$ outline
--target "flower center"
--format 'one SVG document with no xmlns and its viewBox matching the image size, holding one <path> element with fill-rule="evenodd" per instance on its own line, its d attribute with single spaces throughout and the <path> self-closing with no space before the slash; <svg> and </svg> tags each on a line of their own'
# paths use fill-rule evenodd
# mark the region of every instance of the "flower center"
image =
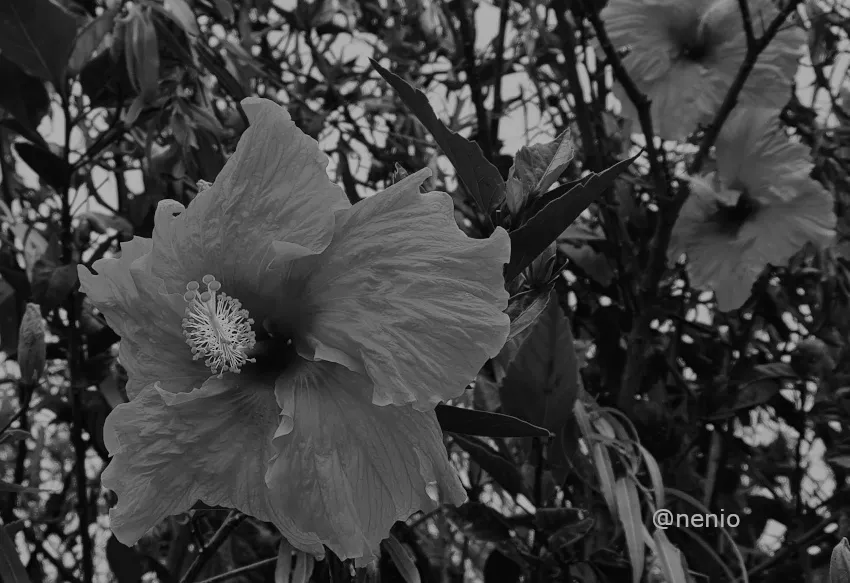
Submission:
<svg viewBox="0 0 850 583">
<path fill-rule="evenodd" d="M 715 217 L 716 221 L 733 232 L 737 232 L 758 210 L 759 206 L 757 202 L 749 194 L 746 189 L 742 189 L 735 205 L 729 205 L 718 202 Z"/>
<path fill-rule="evenodd" d="M 201 279 L 207 290 L 199 293 L 199 283 L 193 280 L 187 284 L 184 299 L 188 304 L 182 324 L 187 343 L 191 348 L 194 361 L 205 357 L 205 365 L 221 378 L 225 372 L 239 373 L 245 362 L 256 362 L 254 358 L 249 358 L 246 353 L 253 348 L 256 342 L 252 326 L 254 321 L 238 300 L 223 293 L 217 293 L 222 286 L 213 276 L 208 274 Z"/>
</svg>

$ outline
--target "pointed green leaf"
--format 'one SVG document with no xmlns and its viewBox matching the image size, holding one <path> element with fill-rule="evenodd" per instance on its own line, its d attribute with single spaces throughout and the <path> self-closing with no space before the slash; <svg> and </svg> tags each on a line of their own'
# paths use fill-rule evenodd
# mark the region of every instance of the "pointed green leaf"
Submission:
<svg viewBox="0 0 850 583">
<path fill-rule="evenodd" d="M 538 317 L 514 356 L 501 383 L 500 393 L 503 412 L 544 427 L 554 432 L 572 416 L 572 409 L 580 388 L 577 357 L 570 325 L 559 304 L 555 292 L 551 291 L 545 311 Z"/>
<path fill-rule="evenodd" d="M 59 192 L 63 192 L 71 171 L 70 165 L 50 151 L 29 143 L 15 143 L 15 150 L 24 162 L 42 179 L 43 183 L 50 186 Z"/>
<path fill-rule="evenodd" d="M 583 183 L 560 195 L 522 225 L 510 233 L 511 241 L 511 258 L 505 273 L 506 282 L 512 280 L 569 227 L 572 222 L 603 192 L 613 184 L 614 180 L 634 162 L 638 155 L 619 162 L 599 174 L 591 174 Z"/>
<path fill-rule="evenodd" d="M 439 404 L 435 410 L 438 421 L 443 431 L 466 435 L 473 435 L 489 437 L 550 437 L 551 435 L 549 431 L 508 415 Z"/>
<path fill-rule="evenodd" d="M 74 46 L 68 64 L 68 73 L 72 76 L 76 75 L 95 57 L 101 46 L 106 35 L 113 30 L 114 22 L 120 9 L 118 7 L 105 11 L 81 29 L 75 40 Z"/>
<path fill-rule="evenodd" d="M 437 117 L 423 92 L 414 88 L 400 77 L 385 69 L 375 61 L 370 59 L 374 68 L 395 90 L 404 103 L 432 135 L 437 143 L 451 162 L 457 173 L 458 178 L 478 206 L 478 210 L 486 215 L 503 200 L 505 193 L 505 184 L 497 168 L 486 159 L 479 146 L 447 128 Z"/>
<path fill-rule="evenodd" d="M 479 439 L 460 435 L 453 435 L 454 442 L 470 455 L 470 459 L 476 463 L 503 488 L 514 497 L 519 494 L 527 495 L 521 472 L 513 462 Z"/>
<path fill-rule="evenodd" d="M 0 5 L 0 52 L 30 74 L 59 86 L 64 79 L 65 70 L 77 32 L 77 18 L 50 0 L 1 0 Z"/>
<path fill-rule="evenodd" d="M 31 436 L 30 432 L 22 429 L 10 429 L 0 434 L 0 444 L 8 441 L 12 443 L 25 439 L 29 438 Z"/>
<path fill-rule="evenodd" d="M 557 180 L 568 165 L 573 156 L 573 146 L 569 136 L 569 132 L 565 131 L 554 140 L 548 143 L 521 147 L 515 157 L 514 162 L 509 172 L 507 184 L 507 198 L 509 210 L 515 215 L 524 207 L 529 198 L 546 192 Z"/>
<path fill-rule="evenodd" d="M 416 567 L 412 552 L 404 545 L 391 533 L 390 536 L 382 542 L 382 547 L 386 549 L 397 569 L 401 575 L 405 583 L 421 583 L 421 577 Z"/>
<path fill-rule="evenodd" d="M 50 99 L 44 82 L 28 74 L 16 64 L 0 54 L 0 107 L 13 116 L 21 126 L 18 132 L 25 138 L 37 144 L 43 144 L 43 139 L 37 131 L 39 123 L 49 110 L 50 104 Z"/>
<path fill-rule="evenodd" d="M 515 319 L 511 321 L 510 330 L 507 341 L 508 342 L 516 338 L 536 322 L 539 317 L 546 309 L 552 297 L 551 293 L 543 293 L 535 298 Z"/>
</svg>

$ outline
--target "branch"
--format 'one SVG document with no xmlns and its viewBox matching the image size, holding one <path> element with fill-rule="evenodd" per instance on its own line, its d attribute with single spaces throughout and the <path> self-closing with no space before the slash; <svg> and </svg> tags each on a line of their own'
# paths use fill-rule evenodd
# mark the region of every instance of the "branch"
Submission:
<svg viewBox="0 0 850 583">
<path fill-rule="evenodd" d="M 503 112 L 502 85 L 504 62 L 504 50 L 507 22 L 509 14 L 510 0 L 501 0 L 498 35 L 495 40 L 495 74 L 493 100 L 493 108 L 490 126 L 490 135 L 494 140 L 498 140 L 500 120 Z"/>
<path fill-rule="evenodd" d="M 755 65 L 759 56 L 778 33 L 790 14 L 795 11 L 802 0 L 791 0 L 780 12 L 770 24 L 763 35 L 754 41 L 753 45 L 748 47 L 745 58 L 727 94 L 714 119 L 706 130 L 698 151 L 688 169 L 689 174 L 698 173 L 710 149 L 714 144 L 723 125 L 736 105 L 740 93 Z"/>
<path fill-rule="evenodd" d="M 84 405 L 81 398 L 84 388 L 75 382 L 75 375 L 77 368 L 77 323 L 78 313 L 77 306 L 79 294 L 71 293 L 65 305 L 68 317 L 68 350 L 67 355 L 68 365 L 69 393 L 72 416 L 72 421 L 70 426 L 71 440 L 75 455 L 76 509 L 79 520 L 79 530 L 83 568 L 83 583 L 92 583 L 94 577 L 93 550 L 92 540 L 88 530 L 90 524 L 87 488 L 87 478 L 85 464 L 88 446 L 82 435 L 85 419 Z M 66 175 L 62 195 L 61 224 L 62 260 L 65 265 L 73 264 L 75 259 L 72 224 L 71 197 L 71 183 L 74 173 L 69 171 Z M 64 142 L 64 160 L 66 167 L 71 168 L 71 134 L 73 127 L 70 108 L 71 96 L 70 83 L 60 94 L 65 123 Z"/>
<path fill-rule="evenodd" d="M 248 516 L 236 510 L 232 510 L 216 533 L 207 545 L 201 548 L 197 556 L 179 583 L 193 583 L 203 567 L 210 558 L 216 553 L 218 549 L 224 542 Z"/>
<path fill-rule="evenodd" d="M 476 111 L 478 138 L 478 142 L 487 160 L 493 162 L 493 142 L 491 138 L 487 112 L 485 108 L 481 85 L 476 66 L 474 43 L 475 37 L 473 28 L 470 24 L 467 13 L 465 0 L 456 0 L 456 11 L 460 26 L 460 37 L 463 48 L 464 66 L 467 77 L 467 83 L 470 88 L 472 100 Z"/>
<path fill-rule="evenodd" d="M 585 13 L 595 32 L 608 62 L 614 72 L 616 80 L 622 85 L 627 95 L 637 110 L 640 126 L 645 139 L 652 177 L 657 196 L 663 199 L 667 197 L 669 181 L 669 175 L 663 155 L 655 146 L 654 139 L 655 135 L 651 115 L 651 102 L 639 89 L 627 72 L 620 58 L 607 33 L 598 13 L 586 5 L 586 0 L 582 0 L 585 4 Z"/>
<path fill-rule="evenodd" d="M 738 0 L 739 7 L 742 17 L 743 26 L 746 39 L 746 44 L 748 53 L 753 50 L 756 44 L 756 40 L 752 24 L 751 14 L 749 10 L 748 0 Z"/>
</svg>

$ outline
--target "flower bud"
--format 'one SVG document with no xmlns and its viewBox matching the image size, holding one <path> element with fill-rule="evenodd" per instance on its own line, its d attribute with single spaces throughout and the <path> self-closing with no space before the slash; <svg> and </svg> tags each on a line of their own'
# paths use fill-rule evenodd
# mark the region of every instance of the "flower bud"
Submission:
<svg viewBox="0 0 850 583">
<path fill-rule="evenodd" d="M 32 303 L 28 303 L 20 327 L 17 359 L 20 367 L 22 383 L 33 384 L 37 383 L 45 369 L 46 359 L 46 348 L 44 324 L 39 305 Z"/>
<path fill-rule="evenodd" d="M 850 583 L 850 544 L 845 536 L 834 548 L 831 556 L 829 574 L 829 583 Z"/>
<path fill-rule="evenodd" d="M 830 372 L 835 367 L 835 363 L 830 355 L 826 343 L 815 337 L 808 337 L 800 342 L 791 356 L 791 366 L 802 378 L 819 378 Z"/>
</svg>

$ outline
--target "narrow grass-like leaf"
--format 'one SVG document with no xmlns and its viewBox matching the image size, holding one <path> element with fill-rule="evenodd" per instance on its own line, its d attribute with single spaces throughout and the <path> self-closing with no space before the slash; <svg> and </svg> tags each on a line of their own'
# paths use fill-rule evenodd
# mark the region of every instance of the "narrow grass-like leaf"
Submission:
<svg viewBox="0 0 850 583">
<path fill-rule="evenodd" d="M 633 583 L 640 583 L 643 574 L 645 562 L 645 545 L 642 538 L 643 523 L 641 516 L 641 509 L 637 489 L 631 478 L 625 477 L 616 480 L 615 495 L 621 523 L 623 527 L 633 575 L 632 579 Z"/>
<path fill-rule="evenodd" d="M 460 408 L 443 404 L 438 404 L 435 410 L 438 421 L 443 430 L 459 434 L 492 437 L 551 437 L 550 431 L 508 415 L 484 411 Z"/>
</svg>

